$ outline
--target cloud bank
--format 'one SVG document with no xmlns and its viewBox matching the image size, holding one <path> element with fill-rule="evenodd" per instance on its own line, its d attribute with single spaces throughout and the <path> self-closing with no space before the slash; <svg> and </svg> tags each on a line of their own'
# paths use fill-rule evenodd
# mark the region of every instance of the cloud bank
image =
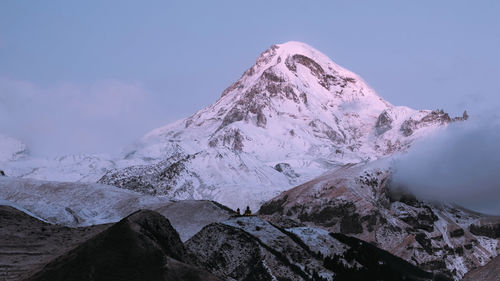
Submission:
<svg viewBox="0 0 500 281">
<path fill-rule="evenodd" d="M 444 200 L 450 202 L 454 202 L 474 210 L 494 214 L 500 214 L 500 119 L 496 116 L 491 115 L 478 118 L 472 118 L 465 122 L 456 123 L 415 144 L 408 154 L 402 156 L 396 161 L 393 179 L 395 186 L 403 186 L 408 189 L 421 199 L 434 200 Z"/>
<path fill-rule="evenodd" d="M 159 117 L 161 110 L 160 106 L 153 98 L 140 84 L 111 80 L 102 81 L 91 85 L 79 85 L 72 83 L 63 83 L 48 87 L 42 87 L 31 82 L 0 78 L 0 133 L 18 138 L 28 144 L 31 153 L 35 155 L 50 156 L 79 153 L 117 153 L 124 146 L 132 142 L 163 121 Z"/>
</svg>

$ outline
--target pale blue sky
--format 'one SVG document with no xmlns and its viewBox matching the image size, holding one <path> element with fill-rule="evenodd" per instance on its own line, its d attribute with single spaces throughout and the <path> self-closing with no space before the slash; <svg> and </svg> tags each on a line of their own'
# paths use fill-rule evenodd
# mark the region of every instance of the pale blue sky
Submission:
<svg viewBox="0 0 500 281">
<path fill-rule="evenodd" d="M 177 1 L 18 1 L 2 0 L 0 7 L 0 133 L 13 135 L 23 139 L 34 148 L 47 153 L 100 152 L 113 150 L 132 141 L 151 129 L 184 117 L 215 101 L 223 90 L 239 77 L 255 60 L 260 53 L 272 44 L 293 40 L 306 42 L 326 54 L 339 64 L 359 74 L 384 98 L 393 104 L 428 109 L 443 108 L 456 116 L 467 108 L 473 114 L 482 112 L 486 108 L 496 108 L 500 103 L 497 80 L 500 76 L 500 1 Z M 101 105 L 98 109 L 91 106 L 97 103 Z"/>
</svg>

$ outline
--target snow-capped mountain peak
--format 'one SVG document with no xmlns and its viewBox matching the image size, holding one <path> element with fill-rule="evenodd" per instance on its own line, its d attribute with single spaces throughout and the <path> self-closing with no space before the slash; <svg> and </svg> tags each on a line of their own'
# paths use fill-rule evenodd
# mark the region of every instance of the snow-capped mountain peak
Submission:
<svg viewBox="0 0 500 281">
<path fill-rule="evenodd" d="M 107 173 L 100 181 L 149 193 L 169 194 L 176 198 L 213 199 L 232 206 L 247 205 L 256 206 L 278 192 L 310 179 L 341 164 L 354 163 L 377 159 L 389 154 L 407 149 L 416 138 L 452 121 L 443 111 L 419 111 L 404 107 L 394 106 L 384 100 L 357 75 L 339 66 L 325 55 L 304 43 L 289 42 L 271 46 L 259 56 L 254 65 L 245 71 L 240 79 L 227 88 L 215 103 L 197 112 L 191 116 L 150 132 L 132 149 L 126 154 L 129 160 L 139 161 L 143 166 L 135 166 Z"/>
<path fill-rule="evenodd" d="M 384 100 L 357 75 L 336 64 L 325 55 L 306 44 L 298 42 L 289 42 L 272 46 L 263 52 L 252 66 L 244 72 L 241 77 L 226 89 L 214 103 L 186 118 L 152 131 L 127 150 L 122 159 L 112 159 L 100 156 L 82 157 L 67 157 L 63 159 L 27 159 L 3 163 L 2 168 L 8 175 L 56 181 L 98 181 L 151 194 L 164 194 L 176 199 L 207 199 L 216 200 L 233 207 L 257 206 L 284 190 L 313 178 L 340 165 L 370 161 L 408 148 L 415 139 L 439 128 L 453 120 L 443 111 L 415 110 L 405 107 L 395 106 Z"/>
<path fill-rule="evenodd" d="M 163 158 L 165 151 L 171 151 L 174 140 L 183 139 L 183 149 L 190 153 L 195 153 L 202 146 L 207 149 L 224 147 L 234 151 L 256 154 L 261 161 L 279 161 L 290 158 L 290 152 L 311 153 L 318 157 L 326 156 L 332 154 L 349 154 L 354 162 L 376 158 L 396 150 L 406 149 L 408 142 L 399 139 L 403 122 L 409 119 L 419 121 L 431 111 L 417 111 L 404 107 L 396 107 L 381 98 L 357 75 L 337 65 L 325 55 L 304 43 L 296 42 L 288 42 L 283 44 L 272 46 L 261 54 L 253 66 L 244 72 L 241 78 L 225 90 L 218 101 L 188 118 L 150 132 L 135 152 L 136 156 L 151 159 Z M 389 135 L 390 145 L 381 135 L 394 128 L 395 133 Z M 262 146 L 272 145 L 280 149 L 263 150 Z M 382 141 L 370 141 L 374 137 Z"/>
<path fill-rule="evenodd" d="M 257 83 L 273 82 L 278 83 L 292 84 L 298 89 L 312 95 L 311 98 L 326 99 L 331 98 L 331 93 L 335 94 L 335 98 L 339 103 L 344 102 L 352 102 L 367 99 L 371 99 L 371 107 L 390 106 L 390 104 L 384 101 L 357 75 L 343 68 L 336 64 L 328 57 L 305 43 L 291 41 L 281 44 L 272 46 L 261 54 L 254 65 L 245 72 L 242 77 L 223 92 L 222 96 L 232 93 L 244 94 Z M 355 91 L 342 91 L 344 87 L 357 88 Z M 336 88 L 334 92 L 332 88 Z"/>
</svg>

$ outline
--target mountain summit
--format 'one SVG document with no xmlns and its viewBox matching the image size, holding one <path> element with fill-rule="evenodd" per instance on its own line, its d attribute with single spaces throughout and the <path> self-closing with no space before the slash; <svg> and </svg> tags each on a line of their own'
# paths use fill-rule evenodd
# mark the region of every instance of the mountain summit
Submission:
<svg viewBox="0 0 500 281">
<path fill-rule="evenodd" d="M 394 106 L 380 97 L 357 75 L 337 65 L 325 55 L 306 44 L 298 42 L 288 42 L 283 44 L 273 45 L 259 56 L 254 65 L 244 72 L 241 78 L 224 91 L 218 101 L 187 118 L 148 133 L 124 158 L 136 165 L 110 171 L 101 178 L 100 182 L 153 194 L 165 194 L 177 199 L 212 199 L 233 207 L 249 205 L 254 207 L 284 190 L 313 178 L 339 165 L 374 160 L 398 151 L 405 151 L 416 138 L 452 121 L 444 111 L 414 110 L 407 107 Z"/>
<path fill-rule="evenodd" d="M 415 130 L 426 125 L 421 123 L 446 123 L 451 120 L 444 112 L 417 111 L 404 107 L 397 107 L 382 99 L 357 75 L 337 65 L 326 56 L 308 45 L 298 42 L 289 42 L 272 46 L 261 54 L 254 65 L 243 73 L 242 77 L 227 88 L 217 102 L 203 109 L 186 119 L 153 131 L 146 136 L 138 150 L 133 152 L 135 156 L 150 159 L 161 159 L 164 155 L 161 151 L 169 151 L 180 142 L 192 142 L 189 146 L 183 144 L 183 149 L 190 153 L 197 153 L 200 147 L 221 149 L 226 148 L 234 152 L 244 152 L 254 154 L 259 160 L 267 162 L 287 161 L 288 162 L 303 161 L 305 154 L 312 155 L 313 159 L 322 158 L 335 162 L 339 161 L 337 154 L 342 154 L 345 160 L 340 162 L 356 162 L 373 159 L 407 147 Z M 289 163 L 299 169 L 303 166 Z"/>
</svg>

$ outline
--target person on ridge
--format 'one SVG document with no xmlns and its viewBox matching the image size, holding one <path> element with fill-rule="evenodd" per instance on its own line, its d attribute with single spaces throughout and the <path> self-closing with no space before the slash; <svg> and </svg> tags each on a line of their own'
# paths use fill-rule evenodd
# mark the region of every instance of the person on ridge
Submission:
<svg viewBox="0 0 500 281">
<path fill-rule="evenodd" d="M 244 213 L 244 216 L 250 216 L 252 214 L 250 209 L 248 205 Z"/>
</svg>

